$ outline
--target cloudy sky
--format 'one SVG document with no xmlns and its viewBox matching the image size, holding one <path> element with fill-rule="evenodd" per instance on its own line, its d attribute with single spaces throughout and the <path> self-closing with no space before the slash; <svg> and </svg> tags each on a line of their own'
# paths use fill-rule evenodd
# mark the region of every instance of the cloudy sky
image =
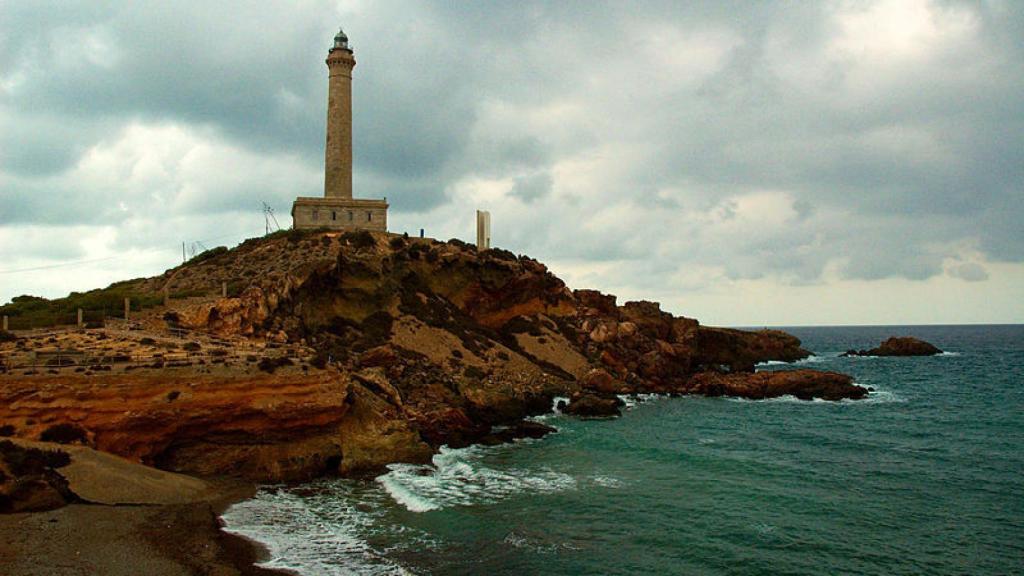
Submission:
<svg viewBox="0 0 1024 576">
<path fill-rule="evenodd" d="M 594 287 L 630 299 L 659 299 L 665 308 L 713 324 L 748 325 L 1024 322 L 1024 2 L 911 0 L 808 2 L 407 2 L 128 2 L 0 0 L 0 303 L 22 293 L 55 296 L 161 272 L 181 261 L 181 247 L 232 245 L 265 230 L 260 201 L 271 204 L 286 227 L 292 198 L 321 194 L 327 75 L 324 56 L 340 24 L 355 47 L 354 111 L 355 195 L 389 198 L 391 231 L 472 240 L 475 208 L 491 210 L 495 245 L 538 258 L 573 287 Z"/>
</svg>

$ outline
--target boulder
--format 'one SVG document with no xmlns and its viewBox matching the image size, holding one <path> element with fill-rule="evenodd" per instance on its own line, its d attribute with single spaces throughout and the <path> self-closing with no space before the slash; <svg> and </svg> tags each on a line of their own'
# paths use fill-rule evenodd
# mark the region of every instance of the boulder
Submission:
<svg viewBox="0 0 1024 576">
<path fill-rule="evenodd" d="M 372 348 L 364 352 L 359 356 L 358 363 L 359 367 L 374 367 L 378 366 L 387 367 L 393 365 L 398 359 L 397 355 L 391 347 L 386 345 Z"/>
<path fill-rule="evenodd" d="M 616 397 L 604 397 L 588 393 L 575 394 L 563 410 L 564 413 L 585 418 L 596 418 L 615 417 L 621 415 L 620 407 L 624 403 Z"/>
<path fill-rule="evenodd" d="M 600 368 L 590 370 L 582 379 L 581 382 L 582 388 L 603 394 L 613 394 L 622 392 L 623 383 L 615 378 L 607 371 Z"/>
</svg>

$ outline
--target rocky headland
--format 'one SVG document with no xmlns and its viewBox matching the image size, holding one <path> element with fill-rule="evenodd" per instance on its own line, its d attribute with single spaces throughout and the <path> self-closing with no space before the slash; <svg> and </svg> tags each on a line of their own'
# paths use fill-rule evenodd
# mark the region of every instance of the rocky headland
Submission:
<svg viewBox="0 0 1024 576">
<path fill-rule="evenodd" d="M 618 303 L 614 296 L 591 290 L 571 290 L 539 261 L 498 249 L 481 252 L 458 240 L 443 242 L 382 234 L 291 231 L 209 252 L 157 277 L 129 281 L 77 297 L 97 299 L 110 290 L 150 304 L 130 319 L 77 328 L 21 330 L 0 337 L 0 438 L 0 495 L 0 510 L 14 513 L 23 542 L 0 552 L 27 564 L 8 564 L 16 575 L 61 558 L 115 569 L 128 552 L 141 563 L 178 559 L 152 573 L 257 573 L 252 549 L 217 531 L 217 514 L 228 502 L 250 494 L 253 482 L 299 482 L 321 476 L 374 474 L 390 462 L 427 462 L 441 445 L 494 444 L 547 435 L 555 429 L 527 418 L 561 406 L 564 413 L 584 417 L 612 417 L 620 413 L 622 395 L 649 394 L 725 396 L 759 399 L 790 395 L 807 400 L 861 399 L 868 391 L 843 374 L 806 370 L 754 371 L 758 362 L 794 362 L 810 355 L 795 336 L 774 330 L 748 331 L 702 326 L 695 320 L 671 315 L 649 300 Z M 120 528 L 126 543 L 115 554 L 77 528 L 98 523 Z M 74 550 L 54 543 L 82 540 Z M 34 307 L 49 305 L 40 299 L 24 300 Z M 7 305 L 4 315 L 23 309 Z"/>
<path fill-rule="evenodd" d="M 591 290 L 571 290 L 539 262 L 498 249 L 478 253 L 470 244 L 366 233 L 289 233 L 244 244 L 133 284 L 138 293 L 194 292 L 247 278 L 247 285 L 234 297 L 193 297 L 151 309 L 128 326 L 73 330 L 57 335 L 28 333 L 2 345 L 5 369 L 0 378 L 0 424 L 6 435 L 33 440 L 61 438 L 169 471 L 205 476 L 223 474 L 263 481 L 299 481 L 324 474 L 372 472 L 394 461 L 426 461 L 441 444 L 457 446 L 495 438 L 491 429 L 518 425 L 526 417 L 551 410 L 555 397 L 569 397 L 568 413 L 589 411 L 573 404 L 635 393 L 730 395 L 757 399 L 785 395 L 832 400 L 863 397 L 867 391 L 840 374 L 807 370 L 754 372 L 755 364 L 769 360 L 794 361 L 808 356 L 797 338 L 777 330 L 746 331 L 702 326 L 697 320 L 670 315 L 652 301 L 617 303 L 616 297 Z M 19 367 L 18 363 L 50 345 L 80 354 L 70 365 Z"/>
<path fill-rule="evenodd" d="M 616 396 L 640 393 L 726 395 L 757 399 L 789 395 L 804 399 L 860 399 L 868 393 L 845 375 L 809 370 L 755 372 L 755 364 L 771 360 L 791 362 L 809 356 L 797 338 L 776 330 L 748 331 L 702 326 L 696 319 L 673 316 L 647 300 L 618 304 L 616 296 L 569 288 L 538 261 L 498 249 L 479 252 L 464 242 L 409 238 L 386 234 L 288 231 L 197 258 L 162 275 L 116 285 L 139 298 L 162 302 L 122 322 L 109 321 L 102 327 L 21 331 L 0 341 L 0 435 L 19 439 L 18 450 L 40 449 L 23 443 L 42 440 L 110 454 L 169 473 L 264 482 L 301 481 L 327 474 L 372 474 L 391 462 L 426 462 L 441 445 L 459 446 L 541 436 L 553 430 L 525 419 L 551 410 L 559 397 L 566 400 L 564 412 L 584 417 L 615 416 L 620 402 Z M 91 500 L 63 476 L 64 457 L 35 455 L 34 466 L 2 470 L 0 504 L 8 510 L 38 509 Z"/>
</svg>

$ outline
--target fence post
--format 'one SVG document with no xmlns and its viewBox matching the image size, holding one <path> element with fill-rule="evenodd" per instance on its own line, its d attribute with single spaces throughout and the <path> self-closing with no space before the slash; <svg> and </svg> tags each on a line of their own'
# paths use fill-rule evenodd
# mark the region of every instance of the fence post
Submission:
<svg viewBox="0 0 1024 576">
<path fill-rule="evenodd" d="M 3 332 L 4 331 L 8 331 L 8 316 L 4 314 L 2 321 Z"/>
<path fill-rule="evenodd" d="M 124 317 L 125 321 L 129 321 L 130 307 L 130 299 L 129 297 L 125 297 L 124 302 Z"/>
<path fill-rule="evenodd" d="M 165 307 L 168 306 L 169 302 L 169 291 L 167 287 L 165 286 L 163 290 L 163 304 Z"/>
<path fill-rule="evenodd" d="M 222 297 L 225 298 L 227 297 L 227 282 L 223 280 L 222 285 Z"/>
<path fill-rule="evenodd" d="M 83 312 L 82 308 L 78 308 L 77 311 L 77 325 L 79 328 L 83 327 Z"/>
</svg>

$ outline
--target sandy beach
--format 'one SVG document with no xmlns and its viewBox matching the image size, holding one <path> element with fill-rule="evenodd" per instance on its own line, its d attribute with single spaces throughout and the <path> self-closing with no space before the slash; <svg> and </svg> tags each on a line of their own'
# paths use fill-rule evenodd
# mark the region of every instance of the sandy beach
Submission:
<svg viewBox="0 0 1024 576">
<path fill-rule="evenodd" d="M 0 571 L 7 576 L 135 575 L 172 576 L 200 574 L 222 576 L 262 576 L 285 573 L 255 567 L 254 563 L 265 557 L 266 551 L 253 541 L 219 531 L 218 515 L 228 506 L 252 493 L 253 486 L 234 483 L 217 484 L 220 494 L 211 501 L 186 504 L 157 506 L 142 505 L 118 506 L 75 504 L 44 512 L 0 515 Z"/>
</svg>

